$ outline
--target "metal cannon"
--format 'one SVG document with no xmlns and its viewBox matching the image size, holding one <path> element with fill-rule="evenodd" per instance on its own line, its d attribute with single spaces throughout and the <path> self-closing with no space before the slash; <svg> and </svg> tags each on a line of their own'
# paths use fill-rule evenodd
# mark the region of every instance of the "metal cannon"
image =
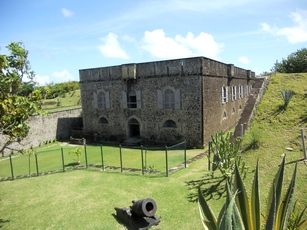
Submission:
<svg viewBox="0 0 307 230">
<path fill-rule="evenodd" d="M 160 219 L 155 216 L 156 210 L 157 212 L 157 207 L 156 203 L 153 199 L 149 198 L 144 199 L 135 201 L 132 201 L 133 205 L 128 208 L 116 208 L 115 206 L 116 214 L 117 218 L 127 226 L 129 230 L 144 230 L 150 228 L 151 226 L 158 225 L 160 221 Z"/>
</svg>

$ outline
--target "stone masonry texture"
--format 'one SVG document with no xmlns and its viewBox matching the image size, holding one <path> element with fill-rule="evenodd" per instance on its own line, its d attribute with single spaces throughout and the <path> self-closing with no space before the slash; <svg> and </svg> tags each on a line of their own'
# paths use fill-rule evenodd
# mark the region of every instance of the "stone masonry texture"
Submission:
<svg viewBox="0 0 307 230">
<path fill-rule="evenodd" d="M 209 141 L 212 133 L 229 130 L 235 126 L 239 119 L 251 90 L 256 73 L 204 57 L 189 58 L 143 63 L 137 63 L 106 67 L 79 70 L 82 102 L 83 131 L 86 136 L 95 136 L 103 141 L 125 139 L 136 136 L 146 142 L 159 142 L 167 144 L 177 143 L 186 139 L 189 146 L 202 147 Z M 136 93 L 136 106 L 131 108 L 126 104 L 131 91 Z M 100 91 L 104 93 L 104 106 L 97 106 L 97 97 Z M 171 100 L 174 104 L 173 108 L 166 108 L 165 102 Z M 168 89 L 172 92 L 174 98 L 167 99 Z M 238 92 L 242 89 L 241 98 Z M 234 91 L 236 96 L 234 100 Z"/>
</svg>

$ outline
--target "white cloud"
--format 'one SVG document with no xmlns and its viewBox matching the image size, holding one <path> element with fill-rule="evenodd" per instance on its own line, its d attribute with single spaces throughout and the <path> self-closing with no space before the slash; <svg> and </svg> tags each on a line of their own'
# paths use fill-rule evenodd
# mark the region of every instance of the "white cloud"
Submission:
<svg viewBox="0 0 307 230">
<path fill-rule="evenodd" d="M 62 8 L 61 11 L 63 15 L 63 16 L 67 18 L 72 16 L 73 14 L 73 12 L 65 8 Z"/>
<path fill-rule="evenodd" d="M 52 76 L 53 75 L 57 80 L 57 82 L 61 82 L 70 81 L 76 80 L 70 72 L 65 69 L 66 70 L 64 70 L 60 72 L 55 72 L 57 71 L 53 72 Z"/>
<path fill-rule="evenodd" d="M 47 75 L 44 76 L 36 75 L 34 81 L 38 83 L 39 86 L 43 86 L 49 84 L 51 82 L 49 76 Z"/>
<path fill-rule="evenodd" d="M 238 60 L 240 63 L 247 64 L 249 63 L 249 59 L 245 56 L 242 56 L 241 57 L 240 56 Z"/>
<path fill-rule="evenodd" d="M 176 35 L 175 38 L 169 37 L 166 36 L 162 29 L 151 31 L 146 31 L 143 39 L 143 43 L 142 48 L 147 51 L 153 56 L 159 58 L 176 58 L 196 56 L 204 56 L 217 59 L 223 45 L 217 43 L 214 39 L 212 35 L 202 32 L 197 36 L 195 37 L 193 33 L 190 32 L 184 37 L 180 35 Z"/>
<path fill-rule="evenodd" d="M 129 59 L 129 57 L 125 51 L 125 50 L 122 49 L 118 41 L 118 39 L 117 35 L 113 33 L 110 33 L 105 37 L 99 39 L 104 42 L 104 45 L 102 45 L 98 47 L 100 51 L 103 55 L 107 57 L 116 58 Z"/>
<path fill-rule="evenodd" d="M 60 83 L 70 81 L 77 81 L 77 80 L 70 72 L 65 69 L 64 70 L 60 72 L 54 71 L 51 76 L 51 77 L 47 75 L 42 76 L 40 75 L 36 75 L 34 81 L 38 83 L 39 86 L 43 86 L 52 83 Z"/>
<path fill-rule="evenodd" d="M 277 36 L 286 36 L 289 42 L 294 44 L 296 43 L 307 42 L 307 11 L 298 11 L 296 12 L 291 12 L 290 17 L 294 23 L 295 24 L 291 27 L 287 27 L 281 28 L 273 27 L 266 23 L 262 23 L 261 25 L 263 30 Z"/>
</svg>

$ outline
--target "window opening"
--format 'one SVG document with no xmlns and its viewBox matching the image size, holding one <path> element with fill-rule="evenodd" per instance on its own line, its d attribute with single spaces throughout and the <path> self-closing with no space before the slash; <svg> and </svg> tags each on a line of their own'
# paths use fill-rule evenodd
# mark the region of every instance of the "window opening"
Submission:
<svg viewBox="0 0 307 230">
<path fill-rule="evenodd" d="M 100 92 L 98 95 L 97 101 L 98 107 L 99 108 L 106 108 L 106 101 L 105 94 L 104 92 Z"/>
<path fill-rule="evenodd" d="M 167 109 L 174 109 L 175 107 L 175 103 L 174 92 L 172 90 L 168 89 L 165 92 L 164 97 L 165 101 L 164 99 L 164 108 Z"/>
<path fill-rule="evenodd" d="M 236 99 L 236 86 L 232 86 L 232 101 L 235 101 Z"/>
<path fill-rule="evenodd" d="M 164 122 L 163 127 L 172 128 L 177 128 L 177 127 L 176 123 L 172 120 L 168 120 Z"/>
<path fill-rule="evenodd" d="M 137 108 L 137 99 L 135 91 L 130 91 L 128 94 L 128 108 Z"/>
<path fill-rule="evenodd" d="M 228 96 L 227 87 L 224 87 L 223 85 L 222 90 L 222 103 L 227 103 L 228 101 Z"/>
<path fill-rule="evenodd" d="M 99 119 L 99 124 L 108 124 L 108 122 L 106 118 L 102 117 Z"/>
</svg>

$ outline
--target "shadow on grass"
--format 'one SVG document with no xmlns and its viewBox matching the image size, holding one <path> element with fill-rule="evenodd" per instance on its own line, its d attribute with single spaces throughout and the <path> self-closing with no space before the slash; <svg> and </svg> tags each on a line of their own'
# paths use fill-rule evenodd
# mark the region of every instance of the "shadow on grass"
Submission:
<svg viewBox="0 0 307 230">
<path fill-rule="evenodd" d="M 2 228 L 4 224 L 10 222 L 10 220 L 5 220 L 0 218 L 0 228 Z"/>
<path fill-rule="evenodd" d="M 214 177 L 213 174 L 207 174 L 200 179 L 198 180 L 193 180 L 185 182 L 191 192 L 188 196 L 189 202 L 197 202 L 198 198 L 198 187 L 201 186 L 201 189 L 202 193 L 206 200 L 215 199 L 219 199 L 224 196 L 223 195 L 225 192 L 225 178 L 222 176 L 218 177 Z"/>
<path fill-rule="evenodd" d="M 64 165 L 64 167 L 71 167 L 80 166 L 80 164 L 78 164 L 75 162 L 71 163 L 69 163 Z"/>
<path fill-rule="evenodd" d="M 303 158 L 299 159 L 292 161 L 286 163 L 286 165 L 300 162 L 301 161 L 307 161 L 307 159 Z"/>
<path fill-rule="evenodd" d="M 274 111 L 272 115 L 275 117 L 276 117 L 280 114 L 284 113 L 286 111 L 287 107 L 284 105 L 279 105 L 277 109 Z"/>
</svg>

